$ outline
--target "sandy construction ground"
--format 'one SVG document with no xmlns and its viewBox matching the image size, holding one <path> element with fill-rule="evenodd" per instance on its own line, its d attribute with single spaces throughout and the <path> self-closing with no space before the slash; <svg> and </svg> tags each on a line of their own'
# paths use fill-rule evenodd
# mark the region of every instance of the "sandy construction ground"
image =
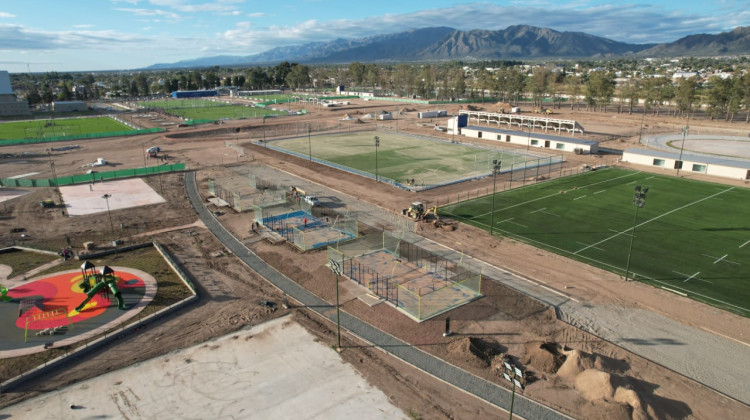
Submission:
<svg viewBox="0 0 750 420">
<path fill-rule="evenodd" d="M 535 371 L 538 379 L 525 394 L 579 418 L 631 418 L 645 414 L 647 418 L 750 418 L 749 400 L 742 403 L 714 392 L 694 381 L 654 364 L 652 355 L 683 359 L 674 350 L 710 356 L 694 358 L 685 366 L 686 374 L 701 376 L 693 361 L 708 367 L 712 360 L 745 360 L 750 352 L 750 322 L 745 319 L 643 284 L 622 282 L 619 276 L 508 239 L 492 238 L 485 232 L 461 225 L 454 233 L 426 228 L 416 233 L 455 250 L 458 242 L 467 259 L 476 258 L 519 276 L 528 289 L 520 293 L 499 284 L 507 281 L 487 282 L 485 298 L 451 313 L 458 337 L 442 339 L 443 318 L 418 325 L 384 304 L 370 308 L 356 300 L 347 301 L 342 309 L 491 381 L 499 381 L 486 359 L 489 350 L 507 353 Z M 195 278 L 202 296 L 199 303 L 38 381 L 34 381 L 0 397 L 2 407 L 43 392 L 49 398 L 66 384 L 76 383 L 168 353 L 175 349 L 189 347 L 281 315 L 284 309 L 271 313 L 256 303 L 261 299 L 281 300 L 278 291 L 229 255 L 220 256 L 223 247 L 199 225 L 171 232 L 164 229 L 192 224 L 197 220 L 185 197 L 182 174 L 146 177 L 146 182 L 164 198 L 165 202 L 114 212 L 115 223 L 127 244 L 153 238 L 163 243 Z M 275 182 L 303 180 L 342 201 L 354 211 L 373 208 L 396 215 L 413 201 L 429 202 L 492 188 L 492 179 L 479 180 L 417 193 L 398 190 L 384 184 L 284 155 L 249 143 L 271 132 L 273 126 L 321 121 L 336 123 L 345 113 L 355 117 L 385 109 L 405 111 L 396 122 L 361 121 L 352 127 L 379 124 L 416 134 L 449 137 L 421 124 L 415 113 L 436 107 L 355 101 L 348 108 L 313 109 L 304 117 L 267 119 L 265 129 L 259 121 L 234 121 L 192 128 L 174 128 L 164 135 L 79 142 L 82 148 L 53 155 L 58 176 L 80 173 L 80 165 L 102 156 L 126 169 L 145 165 L 141 149 L 157 144 L 169 153 L 169 163 L 185 162 L 189 169 L 252 162 L 283 170 Z M 349 337 L 350 346 L 340 355 L 405 412 L 412 411 L 424 418 L 496 418 L 507 414 L 426 375 Z M 55 197 L 52 189 L 29 189 L 30 194 L 7 201 L 7 208 L 0 222 L 0 240 L 7 244 L 19 239 L 9 228 L 26 227 L 31 245 L 65 244 L 69 238 L 78 251 L 84 241 L 108 242 L 110 226 L 106 211 L 70 218 L 39 208 L 39 200 Z M 572 118 L 586 127 L 584 138 L 600 140 L 602 148 L 620 150 L 638 145 L 640 122 L 644 122 L 642 135 L 678 134 L 685 118 L 580 111 L 556 108 L 554 118 Z M 252 249 L 292 279 L 328 301 L 335 299 L 335 288 L 330 286 L 330 273 L 317 256 L 256 240 L 249 231 L 249 216 L 228 213 L 218 219 L 251 245 Z M 39 177 L 51 177 L 49 160 L 40 145 L 3 147 L 9 154 L 39 150 L 40 156 L 9 158 L 0 168 L 1 177 L 36 171 Z M 524 293 L 553 296 L 570 301 L 557 305 L 570 311 L 569 303 L 579 302 L 575 325 L 586 331 L 555 321 L 553 312 L 526 297 Z M 749 124 L 690 119 L 690 132 L 746 136 Z M 330 346 L 335 340 L 335 330 L 298 307 L 293 314 L 310 332 Z M 563 368 L 546 362 L 557 356 L 539 351 L 539 341 L 551 341 L 567 347 L 569 360 L 581 362 Z M 616 163 L 617 155 L 581 156 L 566 155 L 566 168 L 578 168 L 583 164 Z M 664 317 L 685 332 L 675 343 L 672 331 L 655 324 Z M 685 177 L 746 187 L 744 182 L 713 178 L 691 173 Z M 746 395 L 745 380 L 730 381 L 736 395 Z M 605 392 L 608 384 L 621 389 L 619 402 Z M 748 366 L 738 365 L 733 374 L 746 379 Z M 102 386 L 111 394 L 122 391 L 114 382 Z M 199 172 L 198 179 L 205 194 L 207 177 Z M 460 139 L 485 146 L 492 143 L 477 139 Z M 439 107 L 456 113 L 460 106 Z M 604 372 L 584 375 L 585 368 Z M 704 334 L 712 340 L 697 340 Z M 71 411 L 64 400 L 61 408 Z"/>
<path fill-rule="evenodd" d="M 350 365 L 342 362 L 335 350 L 320 343 L 300 325 L 284 317 L 221 337 L 186 349 L 180 350 L 31 399 L 3 410 L 3 418 L 74 419 L 111 418 L 243 418 L 247 419 L 290 418 L 321 419 L 341 418 L 374 419 L 408 419 L 407 415 L 389 402 L 387 396 L 366 382 Z"/>
</svg>

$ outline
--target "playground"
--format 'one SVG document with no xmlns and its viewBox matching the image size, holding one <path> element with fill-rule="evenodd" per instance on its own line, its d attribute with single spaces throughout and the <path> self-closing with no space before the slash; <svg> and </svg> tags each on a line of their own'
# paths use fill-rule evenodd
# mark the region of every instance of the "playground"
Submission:
<svg viewBox="0 0 750 420">
<path fill-rule="evenodd" d="M 10 286 L 0 302 L 0 359 L 36 353 L 52 347 L 60 347 L 93 337 L 122 324 L 136 315 L 148 305 L 156 294 L 157 287 L 155 277 L 134 268 L 105 266 L 98 270 L 87 261 L 81 270 L 70 270 L 34 278 Z"/>
</svg>

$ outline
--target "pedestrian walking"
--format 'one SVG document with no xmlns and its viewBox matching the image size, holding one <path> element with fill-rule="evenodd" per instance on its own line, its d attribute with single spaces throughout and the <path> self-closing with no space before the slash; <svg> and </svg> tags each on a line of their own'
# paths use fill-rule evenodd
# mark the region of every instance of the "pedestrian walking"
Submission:
<svg viewBox="0 0 750 420">
<path fill-rule="evenodd" d="M 305 217 L 303 221 L 305 228 L 307 225 L 307 218 Z"/>
</svg>

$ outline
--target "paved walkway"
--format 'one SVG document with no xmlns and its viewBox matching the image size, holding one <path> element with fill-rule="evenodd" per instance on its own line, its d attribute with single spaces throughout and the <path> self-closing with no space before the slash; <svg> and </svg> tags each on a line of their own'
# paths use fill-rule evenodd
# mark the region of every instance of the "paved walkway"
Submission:
<svg viewBox="0 0 750 420">
<path fill-rule="evenodd" d="M 342 311 L 341 316 L 341 326 L 355 335 L 418 368 L 465 391 L 506 410 L 510 407 L 511 391 L 469 373 L 418 349 Z M 305 289 L 270 266 L 248 249 L 219 223 L 205 206 L 198 193 L 195 178 L 195 172 L 190 172 L 185 177 L 187 194 L 193 207 L 208 228 L 226 247 L 251 268 L 285 293 L 312 310 L 335 322 L 335 311 L 331 311 L 331 305 Z M 517 394 L 514 403 L 514 413 L 523 418 L 544 420 L 549 419 L 569 419 L 570 417 Z"/>
</svg>

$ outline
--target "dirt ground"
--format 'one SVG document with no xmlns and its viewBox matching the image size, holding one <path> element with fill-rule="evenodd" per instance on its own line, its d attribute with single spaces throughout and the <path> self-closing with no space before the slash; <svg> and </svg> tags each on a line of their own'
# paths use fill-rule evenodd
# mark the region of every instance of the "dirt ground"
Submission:
<svg viewBox="0 0 750 420">
<path fill-rule="evenodd" d="M 483 282 L 485 298 L 451 312 L 456 336 L 442 338 L 443 317 L 417 325 L 385 304 L 369 307 L 356 299 L 345 302 L 343 309 L 402 339 L 485 378 L 502 383 L 497 366 L 504 356 L 528 366 L 533 379 L 524 394 L 579 418 L 741 418 L 750 415 L 749 407 L 713 392 L 692 381 L 582 331 L 555 320 L 553 312 L 529 298 L 492 281 Z M 281 302 L 280 292 L 228 255 L 217 256 L 223 248 L 204 228 L 194 227 L 153 234 L 149 233 L 195 223 L 196 217 L 185 196 L 182 173 L 148 177 L 147 182 L 166 199 L 166 203 L 113 212 L 117 234 L 128 243 L 153 238 L 163 243 L 195 278 L 202 296 L 199 302 L 80 361 L 74 361 L 65 370 L 31 382 L 10 393 L 0 395 L 0 406 L 179 348 L 185 347 L 289 312 L 283 309 L 273 311 L 258 303 L 263 299 Z M 0 178 L 39 171 L 38 178 L 82 173 L 81 165 L 103 157 L 115 163 L 108 170 L 161 163 L 144 157 L 143 149 L 159 144 L 167 155 L 166 162 L 186 162 L 189 169 L 253 161 L 278 168 L 395 212 L 411 201 L 435 201 L 452 195 L 491 187 L 491 178 L 416 193 L 403 191 L 370 180 L 289 157 L 247 142 L 261 138 L 263 129 L 259 121 L 230 121 L 223 124 L 191 128 L 170 128 L 168 134 L 77 142 L 81 148 L 47 155 L 46 145 L 4 147 L 2 153 L 25 153 L 1 159 Z M 652 310 L 678 321 L 746 343 L 750 342 L 750 321 L 636 282 L 623 283 L 618 276 L 506 239 L 495 239 L 474 228 L 463 226 L 453 232 L 428 229 L 422 234 L 449 247 L 460 241 L 466 254 L 536 280 L 586 303 L 612 303 Z M 496 418 L 500 411 L 347 336 L 342 358 L 359 370 L 369 381 L 386 392 L 397 406 L 426 418 Z M 70 218 L 59 209 L 40 209 L 39 200 L 57 198 L 54 189 L 39 188 L 0 207 L 0 241 L 57 249 L 70 242 L 77 251 L 87 241 L 106 244 L 111 229 L 106 213 Z M 323 256 L 315 252 L 301 254 L 287 246 L 252 241 L 248 216 L 228 214 L 219 218 L 268 262 L 322 298 L 332 301 L 335 292 Z M 600 140 L 601 147 L 621 150 L 637 144 L 642 116 L 556 109 L 554 117 L 577 119 L 587 130 L 583 137 Z M 383 109 L 404 111 L 398 122 L 378 121 L 390 128 L 451 139 L 430 127 L 419 127 L 416 112 L 433 107 L 354 101 L 350 107 L 311 109 L 307 116 L 267 119 L 266 125 L 339 120 L 345 113 L 355 117 Z M 292 308 L 296 319 L 326 342 L 333 344 L 336 335 L 331 325 L 302 308 Z M 690 120 L 691 133 L 706 131 L 745 136 L 748 124 Z M 642 135 L 679 131 L 685 120 L 667 116 L 645 116 Z M 582 156 L 566 155 L 566 167 L 616 162 L 615 155 Z M 696 178 L 737 185 L 745 183 L 689 174 Z M 12 227 L 25 227 L 28 239 L 9 233 Z M 205 194 L 205 174 L 197 173 Z M 447 106 L 449 115 L 460 107 Z M 376 124 L 371 120 L 359 126 Z"/>
</svg>

